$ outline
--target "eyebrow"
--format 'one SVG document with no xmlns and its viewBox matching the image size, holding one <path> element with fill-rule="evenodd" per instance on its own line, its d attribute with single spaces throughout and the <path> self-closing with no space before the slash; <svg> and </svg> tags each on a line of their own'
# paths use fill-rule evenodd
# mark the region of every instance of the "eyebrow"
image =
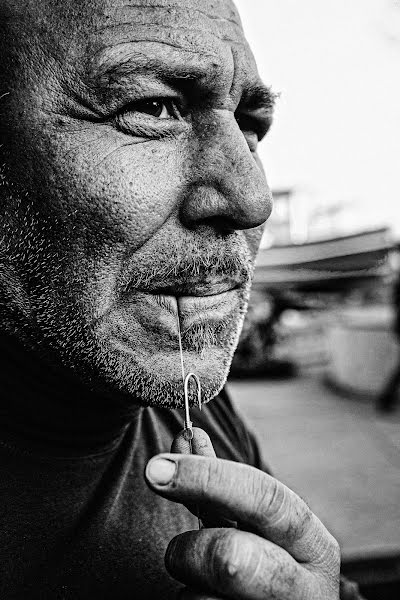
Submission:
<svg viewBox="0 0 400 600">
<path fill-rule="evenodd" d="M 122 80 L 136 76 L 152 73 L 168 84 L 178 88 L 184 83 L 200 81 L 210 75 L 210 69 L 205 65 L 171 65 L 165 63 L 158 58 L 154 58 L 138 53 L 130 54 L 126 58 L 118 61 L 111 59 L 99 63 L 94 73 L 94 82 L 103 87 L 115 86 L 122 87 Z M 271 87 L 265 85 L 260 81 L 244 86 L 239 104 L 245 111 L 262 111 L 268 116 L 272 116 L 276 102 L 279 95 L 273 91 Z M 214 55 L 209 55 L 211 59 L 215 59 Z M 193 56 L 197 55 L 193 51 Z"/>
<path fill-rule="evenodd" d="M 142 54 L 134 53 L 117 62 L 105 61 L 99 63 L 94 73 L 94 78 L 97 83 L 109 85 L 118 82 L 122 79 L 134 75 L 152 73 L 168 81 L 176 79 L 198 80 L 207 74 L 207 69 L 203 67 L 177 65 L 171 66 L 161 61 L 157 58 L 152 58 Z"/>
<path fill-rule="evenodd" d="M 272 88 L 261 83 L 254 84 L 251 84 L 244 88 L 240 103 L 246 110 L 253 111 L 262 110 L 272 116 L 276 102 L 279 97 L 279 93 L 275 93 Z"/>
</svg>

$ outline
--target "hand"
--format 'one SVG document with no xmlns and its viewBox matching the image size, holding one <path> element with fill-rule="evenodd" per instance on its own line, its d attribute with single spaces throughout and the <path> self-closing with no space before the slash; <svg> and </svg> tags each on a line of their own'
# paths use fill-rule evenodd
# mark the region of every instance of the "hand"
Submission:
<svg viewBox="0 0 400 600">
<path fill-rule="evenodd" d="M 222 517 L 238 523 L 238 529 L 220 527 L 189 531 L 175 537 L 169 545 L 165 560 L 167 569 L 172 576 L 188 586 L 181 598 L 185 600 L 215 600 L 222 597 L 234 600 L 338 600 L 339 594 L 340 551 L 336 541 L 303 501 L 291 490 L 269 475 L 248 465 L 215 458 L 210 450 L 204 447 L 204 456 L 177 454 L 162 454 L 151 459 L 147 465 L 146 478 L 149 485 L 158 494 L 173 501 L 183 503 L 190 508 L 196 507 L 211 520 Z"/>
</svg>

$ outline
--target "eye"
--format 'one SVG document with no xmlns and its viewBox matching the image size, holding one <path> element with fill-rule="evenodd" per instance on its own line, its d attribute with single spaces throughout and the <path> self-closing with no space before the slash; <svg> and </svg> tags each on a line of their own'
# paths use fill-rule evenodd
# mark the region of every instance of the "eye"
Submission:
<svg viewBox="0 0 400 600">
<path fill-rule="evenodd" d="M 145 100 L 133 102 L 126 107 L 124 112 L 133 112 L 142 113 L 161 120 L 177 118 L 177 116 L 173 101 L 166 99 L 153 99 L 149 100 Z"/>
<path fill-rule="evenodd" d="M 187 114 L 184 110 L 183 104 L 179 98 L 148 98 L 141 100 L 133 101 L 125 105 L 122 110 L 118 111 L 114 116 L 112 120 L 113 125 L 120 131 L 125 134 L 139 138 L 150 139 L 161 139 L 165 137 L 171 138 L 182 133 L 187 130 L 189 125 L 183 116 Z"/>
<path fill-rule="evenodd" d="M 259 139 L 257 128 L 254 122 L 250 118 L 245 115 L 241 114 L 236 114 L 235 117 L 239 127 L 241 130 L 245 138 L 251 152 L 256 152 Z"/>
<path fill-rule="evenodd" d="M 243 112 L 237 112 L 235 115 L 236 120 L 250 148 L 251 152 L 256 152 L 258 142 L 262 140 L 269 130 L 271 122 L 270 119 L 262 118 L 258 118 L 254 115 L 250 115 Z"/>
</svg>

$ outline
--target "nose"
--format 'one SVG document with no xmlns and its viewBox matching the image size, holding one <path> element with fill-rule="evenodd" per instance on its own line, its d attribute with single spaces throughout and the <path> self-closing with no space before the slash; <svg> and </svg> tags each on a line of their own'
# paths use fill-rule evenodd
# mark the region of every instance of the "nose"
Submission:
<svg viewBox="0 0 400 600">
<path fill-rule="evenodd" d="M 192 155 L 189 190 L 186 190 L 185 198 L 181 206 L 180 217 L 183 224 L 192 230 L 200 225 L 209 225 L 221 231 L 229 231 L 254 228 L 264 223 L 268 218 L 272 209 L 272 196 L 260 163 L 251 152 L 233 114 L 228 111 L 213 111 L 212 117 L 197 124 L 195 149 Z"/>
</svg>

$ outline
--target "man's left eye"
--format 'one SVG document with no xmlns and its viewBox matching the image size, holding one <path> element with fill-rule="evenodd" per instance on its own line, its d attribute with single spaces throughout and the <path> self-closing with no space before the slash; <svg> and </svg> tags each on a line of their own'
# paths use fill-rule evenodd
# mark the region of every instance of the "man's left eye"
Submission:
<svg viewBox="0 0 400 600">
<path fill-rule="evenodd" d="M 243 114 L 234 114 L 239 127 L 241 130 L 249 146 L 250 152 L 256 152 L 257 150 L 258 141 L 261 139 L 262 135 L 260 136 L 256 122 L 256 121 L 247 115 Z"/>
<path fill-rule="evenodd" d="M 147 100 L 137 101 L 132 103 L 127 107 L 126 107 L 125 111 L 143 113 L 156 118 L 161 119 L 167 119 L 176 118 L 176 110 L 174 110 L 173 100 L 161 99 L 160 100 L 154 99 L 151 100 Z"/>
</svg>

